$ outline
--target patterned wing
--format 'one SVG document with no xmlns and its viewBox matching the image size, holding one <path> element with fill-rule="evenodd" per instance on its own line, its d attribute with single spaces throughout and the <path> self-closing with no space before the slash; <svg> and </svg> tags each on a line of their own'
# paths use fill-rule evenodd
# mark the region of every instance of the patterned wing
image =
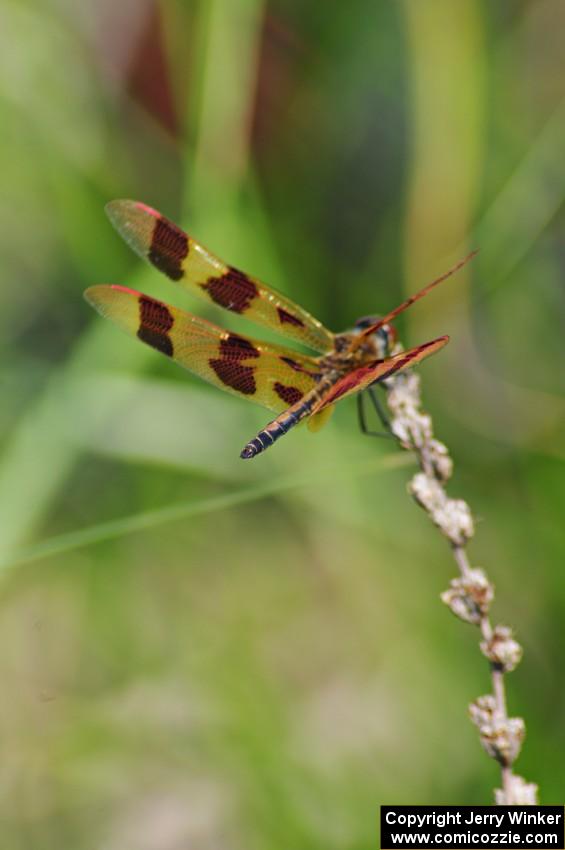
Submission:
<svg viewBox="0 0 565 850">
<path fill-rule="evenodd" d="M 329 405 L 348 396 L 366 389 L 372 384 L 385 379 L 399 371 L 415 365 L 422 360 L 445 346 L 449 340 L 449 336 L 444 336 L 383 360 L 377 360 L 356 369 L 337 380 L 322 396 L 312 409 L 312 415 L 318 414 Z"/>
<path fill-rule="evenodd" d="M 246 274 L 224 263 L 162 215 L 144 204 L 128 200 L 114 200 L 107 205 L 106 210 L 111 222 L 133 250 L 191 293 L 231 311 L 245 316 L 256 323 L 270 328 L 319 352 L 326 353 L 334 349 L 334 335 L 300 306 Z"/>
<path fill-rule="evenodd" d="M 301 355 L 286 348 L 255 341 L 229 332 L 201 318 L 122 286 L 98 285 L 85 291 L 85 298 L 100 314 L 108 318 L 125 331 L 173 359 L 190 371 L 217 387 L 255 402 L 278 413 L 294 404 L 316 385 L 322 375 L 316 359 Z"/>
</svg>

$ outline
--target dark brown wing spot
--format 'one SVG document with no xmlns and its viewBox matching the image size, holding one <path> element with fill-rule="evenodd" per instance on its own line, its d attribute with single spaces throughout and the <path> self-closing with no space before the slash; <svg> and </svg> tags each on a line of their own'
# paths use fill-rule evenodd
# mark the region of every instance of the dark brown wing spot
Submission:
<svg viewBox="0 0 565 850">
<path fill-rule="evenodd" d="M 301 364 L 289 357 L 280 355 L 280 360 L 288 365 L 292 369 L 297 372 L 308 375 L 317 381 L 321 379 L 321 373 L 311 371 L 307 369 Z"/>
<path fill-rule="evenodd" d="M 163 303 L 142 295 L 139 300 L 140 324 L 137 333 L 138 338 L 168 356 L 173 356 L 173 344 L 169 334 L 174 322 L 173 317 L 167 307 Z"/>
<path fill-rule="evenodd" d="M 177 281 L 183 277 L 182 263 L 189 251 L 189 244 L 187 235 L 169 220 L 160 216 L 156 221 L 148 254 L 149 261 L 170 278 Z"/>
<path fill-rule="evenodd" d="M 201 286 L 210 296 L 214 302 L 227 309 L 240 314 L 245 312 L 258 294 L 257 287 L 249 277 L 231 266 L 225 274 L 217 278 L 211 277 Z"/>
<path fill-rule="evenodd" d="M 301 372 L 304 371 L 302 366 L 290 357 L 284 356 L 280 356 L 281 361 L 285 363 L 291 367 L 295 371 Z"/>
<path fill-rule="evenodd" d="M 286 386 L 278 382 L 273 385 L 276 393 L 281 399 L 290 406 L 292 406 L 302 398 L 303 394 L 298 388 L 291 386 Z"/>
<path fill-rule="evenodd" d="M 235 334 L 231 334 L 220 342 L 220 352 L 223 358 L 241 360 L 248 358 L 256 358 L 260 356 L 260 351 L 254 347 L 252 343 L 248 340 Z"/>
<path fill-rule="evenodd" d="M 245 395 L 253 395 L 256 391 L 256 385 L 254 377 L 254 368 L 242 365 L 237 361 L 225 359 L 210 359 L 209 364 L 221 381 L 227 386 Z"/>
<path fill-rule="evenodd" d="M 287 323 L 296 326 L 300 327 L 304 327 L 304 322 L 300 318 L 295 316 L 281 307 L 278 307 L 277 310 L 279 317 L 280 323 L 283 324 Z"/>
</svg>

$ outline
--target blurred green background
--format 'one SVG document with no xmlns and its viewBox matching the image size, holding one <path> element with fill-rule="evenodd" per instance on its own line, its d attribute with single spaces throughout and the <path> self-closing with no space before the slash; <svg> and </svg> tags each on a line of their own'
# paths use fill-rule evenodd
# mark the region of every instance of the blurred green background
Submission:
<svg viewBox="0 0 565 850">
<path fill-rule="evenodd" d="M 450 347 L 422 366 L 426 404 L 457 463 L 450 493 L 468 499 L 479 521 L 472 562 L 485 567 L 498 588 L 494 619 L 514 625 L 525 648 L 524 662 L 508 680 L 509 712 L 525 716 L 529 734 L 516 770 L 540 786 L 542 803 L 563 802 L 565 599 L 564 381 L 565 5 L 557 0 L 408 0 L 336 4 L 275 0 L 97 0 L 3 0 L 0 10 L 1 283 L 0 288 L 0 557 L 3 570 L 0 625 L 1 849 L 206 850 L 221 848 L 374 848 L 379 803 L 489 803 L 500 772 L 481 750 L 465 706 L 490 686 L 476 631 L 453 618 L 437 598 L 456 571 L 445 543 L 404 491 L 414 466 L 390 443 L 360 436 L 353 402 L 345 402 L 319 436 L 299 428 L 260 459 L 243 465 L 238 452 L 270 414 L 208 387 L 98 318 L 82 299 L 82 289 L 96 282 L 122 282 L 248 333 L 246 322 L 191 301 L 130 252 L 106 221 L 102 205 L 115 196 L 144 200 L 175 219 L 219 255 L 288 293 L 334 330 L 344 330 L 359 316 L 386 310 L 476 246 L 477 259 L 398 322 L 405 345 L 450 333 Z"/>
</svg>

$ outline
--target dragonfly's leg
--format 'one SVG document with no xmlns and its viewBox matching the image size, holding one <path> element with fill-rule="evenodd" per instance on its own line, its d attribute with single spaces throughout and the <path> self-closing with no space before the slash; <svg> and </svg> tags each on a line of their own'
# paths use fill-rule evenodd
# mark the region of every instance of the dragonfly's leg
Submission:
<svg viewBox="0 0 565 850">
<path fill-rule="evenodd" d="M 370 386 L 366 391 L 358 394 L 357 399 L 358 419 L 360 428 L 363 434 L 370 436 L 396 439 L 392 433 L 390 423 L 376 395 L 375 388 Z M 385 432 L 371 431 L 367 425 L 364 396 L 367 391 L 373 406 L 383 426 L 386 430 Z"/>
<path fill-rule="evenodd" d="M 357 407 L 358 421 L 360 430 L 364 434 L 369 434 L 369 430 L 367 426 L 366 418 L 365 414 L 364 395 L 364 391 L 356 395 Z"/>
<path fill-rule="evenodd" d="M 374 386 L 369 386 L 368 392 L 377 415 L 386 431 L 391 435 L 391 426 L 390 421 L 381 404 L 377 395 L 377 388 Z"/>
</svg>

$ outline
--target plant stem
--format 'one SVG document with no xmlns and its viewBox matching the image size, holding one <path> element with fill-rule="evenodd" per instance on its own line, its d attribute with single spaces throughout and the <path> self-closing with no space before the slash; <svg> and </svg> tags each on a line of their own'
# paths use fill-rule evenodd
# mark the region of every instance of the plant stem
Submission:
<svg viewBox="0 0 565 850">
<path fill-rule="evenodd" d="M 442 601 L 462 620 L 479 627 L 482 638 L 480 649 L 490 663 L 492 690 L 490 694 L 478 698 L 469 707 L 471 719 L 478 728 L 481 742 L 486 752 L 500 764 L 502 789 L 495 789 L 495 802 L 499 805 L 524 805 L 537 803 L 537 786 L 524 780 L 513 772 L 513 765 L 519 753 L 525 734 L 525 724 L 521 717 L 508 717 L 505 691 L 504 674 L 513 671 L 522 658 L 522 649 L 507 626 L 493 626 L 489 614 L 494 595 L 494 588 L 483 570 L 471 567 L 466 548 L 467 543 L 474 534 L 474 524 L 470 508 L 464 500 L 448 498 L 445 486 L 453 471 L 453 464 L 445 445 L 434 438 L 432 418 L 422 409 L 419 377 L 411 371 L 394 376 L 385 383 L 388 405 L 392 414 L 391 428 L 400 445 L 416 455 L 420 469 L 408 485 L 408 491 L 448 541 L 461 576 L 451 581 L 449 589 L 441 595 Z"/>
</svg>

